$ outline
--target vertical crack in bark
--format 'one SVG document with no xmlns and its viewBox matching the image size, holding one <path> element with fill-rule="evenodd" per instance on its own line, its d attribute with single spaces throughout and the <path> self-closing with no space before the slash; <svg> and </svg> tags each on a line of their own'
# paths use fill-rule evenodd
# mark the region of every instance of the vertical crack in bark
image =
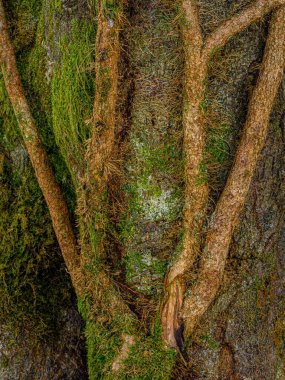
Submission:
<svg viewBox="0 0 285 380">
<path fill-rule="evenodd" d="M 3 4 L 2 0 L 0 2 L 0 60 L 1 68 L 7 92 L 14 110 L 22 136 L 35 172 L 36 177 L 45 199 L 50 213 L 53 226 L 64 260 L 73 282 L 74 282 L 74 274 L 78 267 L 79 263 L 79 257 L 76 239 L 73 231 L 66 202 L 61 189 L 57 182 L 45 148 L 41 140 L 40 134 L 37 129 L 26 98 L 17 67 L 13 48 L 9 36 Z"/>
</svg>

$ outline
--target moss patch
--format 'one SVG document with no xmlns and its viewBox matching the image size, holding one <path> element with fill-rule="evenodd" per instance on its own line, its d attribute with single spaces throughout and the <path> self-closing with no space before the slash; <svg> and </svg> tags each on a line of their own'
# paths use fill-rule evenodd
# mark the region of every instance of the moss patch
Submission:
<svg viewBox="0 0 285 380">
<path fill-rule="evenodd" d="M 180 221 L 182 205 L 182 188 L 181 183 L 183 177 L 181 143 L 181 96 L 179 89 L 182 68 L 179 33 L 175 26 L 174 20 L 177 15 L 172 3 L 158 0 L 153 2 L 134 2 L 130 4 L 131 12 L 135 15 L 125 37 L 126 49 L 135 87 L 132 96 L 132 103 L 129 138 L 124 165 L 125 181 L 122 188 L 125 195 L 126 209 L 121 218 L 120 229 L 120 234 L 126 248 L 125 252 L 126 274 L 129 284 L 145 293 L 158 295 L 162 290 L 163 278 L 176 241 L 175 232 Z"/>
<path fill-rule="evenodd" d="M 83 21 L 73 20 L 71 24 L 72 28 L 71 36 L 63 35 L 60 42 L 61 61 L 55 65 L 55 68 L 52 81 L 52 114 L 53 130 L 55 134 L 56 141 L 69 167 L 75 182 L 84 167 L 84 162 L 85 142 L 89 136 L 90 126 L 89 120 L 92 114 L 92 110 L 94 98 L 94 49 L 92 48 L 95 40 L 95 25 L 89 22 Z"/>
<path fill-rule="evenodd" d="M 0 295 L 1 299 L 0 314 L 0 320 L 15 336 L 23 330 L 36 340 L 49 337 L 58 330 L 57 319 L 58 313 L 62 306 L 62 301 L 66 304 L 71 303 L 71 288 L 59 253 L 59 249 L 54 234 L 48 211 L 30 165 L 27 154 L 17 135 L 17 125 L 1 80 L 1 87 L 0 102 L 1 106 L 0 121 L 0 149 L 4 154 L 3 166 L 0 176 L 0 186 L 1 190 L 0 209 L 1 216 L 0 225 Z M 50 282 L 54 286 L 47 286 Z"/>
<path fill-rule="evenodd" d="M 72 289 L 58 247 L 47 208 L 31 167 L 28 156 L 21 139 L 16 120 L 3 83 L 0 77 L 0 152 L 2 159 L 0 178 L 1 197 L 0 202 L 0 211 L 1 215 L 0 226 L 0 295 L 1 299 L 0 312 L 0 320 L 14 336 L 23 331 L 36 341 L 43 339 L 52 339 L 59 329 L 59 315 L 63 305 L 72 305 Z M 36 40 L 36 31 L 42 4 L 38 1 L 17 0 L 8 3 L 7 16 L 12 32 L 13 41 L 17 54 L 17 62 L 29 102 L 38 127 L 42 135 L 48 151 L 56 166 L 57 177 L 64 186 L 70 204 L 73 204 L 73 195 L 68 174 L 65 166 L 58 152 L 54 147 L 54 142 L 48 118 L 50 101 L 48 89 L 45 85 L 44 70 L 44 56 L 40 40 Z"/>
</svg>

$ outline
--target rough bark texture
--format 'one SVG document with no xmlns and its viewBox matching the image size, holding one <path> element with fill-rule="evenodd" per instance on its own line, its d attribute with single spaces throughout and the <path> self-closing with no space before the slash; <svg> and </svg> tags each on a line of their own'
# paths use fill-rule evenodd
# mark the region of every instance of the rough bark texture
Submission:
<svg viewBox="0 0 285 380">
<path fill-rule="evenodd" d="M 120 214 L 120 237 L 123 244 L 122 250 L 126 266 L 126 282 L 137 291 L 154 298 L 160 297 L 163 291 L 163 282 L 168 262 L 172 259 L 177 239 L 177 232 L 180 225 L 182 188 L 181 187 L 181 175 L 183 168 L 181 162 L 181 105 L 182 101 L 181 86 L 183 61 L 179 31 L 175 21 L 177 15 L 171 1 L 157 0 L 133 1 L 129 4 L 128 18 L 130 25 L 122 34 L 123 54 L 121 65 L 120 98 L 117 138 L 120 142 L 123 172 L 121 189 L 125 199 L 121 202 L 125 205 Z"/>
<path fill-rule="evenodd" d="M 282 321 L 284 313 L 284 273 L 283 269 L 284 255 L 284 141 L 283 137 L 284 129 L 284 122 L 282 116 L 284 112 L 284 88 L 273 116 L 265 147 L 260 157 L 248 198 L 241 219 L 240 227 L 236 229 L 225 273 L 223 285 L 215 302 L 202 320 L 193 337 L 188 353 L 191 361 L 185 378 L 196 379 L 243 379 L 247 378 L 258 379 L 284 379 L 284 354 L 280 345 L 283 340 L 282 336 L 283 332 Z M 248 46 L 256 45 L 257 30 L 253 30 L 248 35 L 247 42 Z M 239 49 L 244 49 L 246 39 L 242 39 L 243 46 L 239 44 Z M 236 78 L 236 88 L 238 88 L 240 79 Z M 232 114 L 240 111 L 234 109 Z M 245 62 L 246 57 L 240 61 Z M 251 80 L 249 75 L 246 80 Z"/>
<path fill-rule="evenodd" d="M 103 242 L 103 260 L 97 260 L 96 244 L 98 235 L 92 235 L 91 244 L 88 234 L 102 228 L 92 218 L 90 225 L 84 225 L 86 238 L 82 246 L 87 259 L 84 277 L 80 277 L 82 294 L 92 296 L 79 298 L 82 310 L 91 299 L 90 311 L 86 315 L 90 379 L 160 378 L 169 380 L 169 363 L 165 360 L 169 351 L 162 351 L 158 354 L 161 331 L 152 336 L 156 326 L 153 322 L 162 288 L 162 278 L 175 248 L 183 199 L 181 195 L 184 175 L 176 165 L 182 157 L 168 154 L 175 149 L 180 152 L 182 131 L 180 97 L 182 56 L 177 25 L 190 27 L 181 16 L 176 18 L 175 12 L 165 0 L 132 1 L 129 8 L 130 25 L 126 22 L 122 35 L 124 46 L 126 76 L 121 78 L 119 93 L 126 108 L 123 123 L 115 123 L 118 141 L 126 157 L 124 161 L 126 211 L 120 197 L 116 202 L 122 216 L 119 228 L 122 250 L 126 265 L 127 286 L 132 288 L 131 306 L 141 319 L 142 331 L 147 331 L 147 339 L 140 334 L 135 344 L 129 326 L 139 326 L 135 323 L 123 323 L 129 316 L 125 303 L 118 295 L 118 288 L 111 280 L 113 273 L 101 271 L 112 255 L 111 269 L 121 253 L 116 245 L 114 251 Z M 221 288 L 215 299 L 196 327 L 190 342 L 184 345 L 190 359 L 189 363 L 178 363 L 173 372 L 173 379 L 226 380 L 264 379 L 275 380 L 284 379 L 284 270 L 284 172 L 284 84 L 271 119 L 269 134 L 255 171 L 255 175 L 241 218 L 240 226 L 236 226 Z M 207 97 L 203 99 L 204 85 L 200 80 L 202 110 L 201 124 L 206 126 L 210 139 L 204 135 L 204 151 L 216 144 L 216 134 L 211 138 L 213 115 L 228 126 L 229 136 L 221 136 L 223 150 L 228 150 L 227 162 L 217 165 L 204 155 L 200 156 L 210 168 L 206 179 L 202 164 L 197 178 L 198 189 L 207 185 L 210 193 L 209 214 L 225 185 L 246 116 L 248 98 L 252 97 L 267 34 L 260 25 L 254 25 L 231 40 L 225 50 L 210 54 L 209 77 L 207 85 Z M 58 343 L 58 350 L 49 344 L 43 345 L 41 353 L 25 350 L 19 366 L 15 355 L 15 370 L 3 370 L 0 375 L 21 379 L 21 368 L 27 379 L 40 378 L 84 378 L 84 374 L 73 362 L 68 373 L 68 359 L 79 358 L 71 351 L 79 333 L 63 329 L 62 333 L 72 340 L 69 352 Z M 180 314 L 186 281 L 195 277 L 197 263 L 190 269 L 199 250 L 200 242 L 195 241 L 198 248 L 190 251 L 188 267 L 184 262 L 178 268 L 175 260 L 168 279 L 177 267 L 172 283 L 166 282 L 166 291 L 164 317 L 170 329 L 163 332 L 170 345 L 182 344 Z M 228 2 L 200 0 L 201 29 L 192 39 L 212 33 L 212 37 L 219 34 L 211 28 L 252 2 L 247 0 Z M 111 149 L 106 167 L 98 165 L 97 180 L 106 179 L 118 169 Z M 190 111 L 184 107 L 185 124 L 200 111 L 189 85 L 189 99 L 197 106 Z M 174 208 L 165 198 L 174 187 L 181 189 L 173 198 Z M 144 313 L 137 307 L 137 298 L 144 300 Z M 104 94 L 104 79 L 99 78 L 97 86 L 101 86 L 100 92 Z M 69 0 L 62 3 L 73 9 L 73 4 L 84 4 Z M 95 141 L 99 142 L 102 130 L 99 124 Z M 184 49 L 192 57 L 191 46 L 186 43 Z M 189 123 L 189 141 L 195 142 Z M 257 2 L 268 13 L 267 3 Z M 188 15 L 195 26 L 191 6 Z M 115 272 L 113 278 L 121 280 L 123 276 Z M 242 30 L 247 25 L 247 21 L 235 29 Z M 124 78 L 128 78 L 132 84 L 127 88 Z M 66 19 L 59 11 L 55 17 Z M 260 18 L 250 13 L 252 20 Z M 20 338 L 19 345 L 26 345 Z M 105 238 L 111 235 L 107 229 Z M 215 108 L 212 115 L 208 109 Z M 154 343 L 146 345 L 152 338 Z M 194 170 L 191 164 L 187 170 Z M 109 105 L 114 110 L 114 102 Z M 189 197 L 189 205 L 194 199 Z M 10 354 L 2 347 L 2 352 Z M 169 298 L 174 301 L 167 304 Z"/>
<path fill-rule="evenodd" d="M 186 271 L 191 268 L 201 248 L 202 227 L 204 219 L 205 207 L 207 202 L 208 188 L 204 177 L 203 168 L 203 157 L 205 145 L 205 122 L 203 113 L 201 109 L 204 94 L 207 69 L 207 63 L 201 55 L 203 43 L 202 31 L 200 25 L 198 9 L 194 2 L 190 1 L 182 1 L 182 7 L 183 13 L 181 22 L 183 25 L 182 29 L 184 50 L 185 54 L 183 128 L 184 130 L 183 147 L 185 155 L 185 202 L 183 222 L 184 233 L 182 251 L 177 260 L 171 268 L 167 276 L 166 283 L 166 292 L 169 292 L 162 313 L 162 323 L 164 327 L 164 338 L 172 348 L 177 346 L 177 334 L 179 335 L 179 318 L 186 287 L 185 280 Z M 182 342 L 178 342 L 180 346 Z"/>
<path fill-rule="evenodd" d="M 268 129 L 269 119 L 282 78 L 285 64 L 285 10 L 282 6 L 281 9 L 276 11 L 272 20 L 258 80 L 250 101 L 248 113 L 242 137 L 228 181 L 217 205 L 207 232 L 206 241 L 201 264 L 201 269 L 199 274 L 198 283 L 193 286 L 189 298 L 185 300 L 183 315 L 186 321 L 187 332 L 191 333 L 200 317 L 207 309 L 213 300 L 222 281 L 225 264 L 234 228 L 238 220 L 241 210 L 244 205 L 260 152 L 263 148 Z"/>
<path fill-rule="evenodd" d="M 190 363 L 188 368 L 174 373 L 173 378 L 196 379 L 284 379 L 284 355 L 279 345 L 283 341 L 280 320 L 284 314 L 284 274 L 281 263 L 284 259 L 284 169 L 284 84 L 283 84 L 271 118 L 269 132 L 264 148 L 261 154 L 241 219 L 240 226 L 235 229 L 222 287 L 214 303 L 197 327 L 188 352 Z M 210 70 L 209 93 L 212 99 L 219 99 L 218 108 L 220 117 L 226 117 L 232 128 L 229 148 L 230 156 L 234 155 L 247 109 L 247 100 L 257 79 L 259 63 L 262 58 L 265 31 L 263 25 L 257 24 L 233 39 L 220 57 L 219 72 L 214 64 Z M 234 5 L 202 2 L 203 21 L 207 26 L 215 23 L 215 12 L 209 12 L 209 8 L 216 9 L 221 18 L 227 18 L 233 11 Z M 222 169 L 216 175 L 223 181 L 228 170 Z M 219 195 L 216 189 L 211 191 L 210 196 L 216 199 Z M 225 75 L 218 74 L 222 69 Z"/>
<path fill-rule="evenodd" d="M 164 337 L 171 347 L 177 347 L 176 336 L 181 324 L 177 319 L 185 290 L 185 277 L 186 271 L 191 269 L 201 247 L 202 227 L 208 195 L 205 165 L 203 161 L 206 140 L 203 120 L 203 96 L 204 88 L 207 77 L 207 66 L 209 62 L 210 54 L 217 47 L 222 47 L 230 37 L 241 31 L 245 27 L 280 4 L 275 2 L 270 3 L 262 1 L 254 4 L 239 15 L 233 17 L 214 32 L 206 41 L 206 47 L 204 48 L 198 8 L 193 1 L 184 1 L 182 5 L 185 19 L 182 28 L 186 59 L 185 66 L 185 78 L 184 95 L 185 101 L 183 123 L 184 127 L 185 175 L 186 182 L 185 195 L 184 226 L 184 247 L 176 262 L 171 268 L 166 280 L 166 290 L 169 290 L 162 313 L 162 321 L 164 328 Z M 213 300 L 222 279 L 216 281 L 212 278 L 213 286 L 209 288 L 210 271 L 203 273 L 205 266 L 213 267 L 208 256 L 208 237 L 212 231 L 208 231 L 202 261 L 202 269 L 197 281 L 202 276 L 201 286 L 195 284 L 191 301 L 186 300 L 183 314 L 187 332 L 190 333 L 199 319 L 198 315 L 202 315 L 209 305 L 209 301 L 203 305 L 202 298 Z M 267 106 L 268 111 L 262 124 L 266 127 L 269 116 L 283 71 L 283 45 L 276 44 L 281 52 L 277 72 L 272 74 L 277 78 L 273 85 L 274 90 L 272 99 Z M 232 233 L 232 228 L 227 231 L 228 219 L 223 215 L 224 222 L 223 227 L 215 237 L 224 232 L 228 240 L 227 244 L 221 247 L 221 240 L 217 245 L 217 250 L 228 251 Z M 216 269 L 212 269 L 212 274 L 219 271 L 220 273 L 218 277 L 222 278 L 223 268 L 222 261 L 216 262 Z M 268 62 L 265 54 L 264 64 L 274 69 L 274 61 Z M 231 216 L 236 221 L 237 217 L 229 207 L 227 216 Z M 256 91 L 261 91 L 264 99 L 265 87 L 261 88 L 257 87 Z M 249 183 L 252 178 L 253 170 L 248 173 Z M 239 205 L 239 209 L 243 206 L 245 199 L 245 195 Z M 259 101 L 262 105 L 262 100 L 255 97 L 254 102 Z M 222 203 L 222 209 L 229 206 Z M 197 300 L 194 308 L 193 298 Z M 252 161 L 257 160 L 256 153 Z M 275 48 L 274 43 L 272 43 L 273 52 Z M 243 163 L 239 163 L 238 167 L 242 167 Z M 172 285 L 177 291 L 171 290 Z M 267 79 L 267 72 L 263 78 Z M 249 124 L 251 114 L 249 110 Z M 237 193 L 230 198 L 236 197 Z M 256 124 L 258 116 L 256 115 Z M 220 202 L 217 207 L 219 209 Z"/>
<path fill-rule="evenodd" d="M 44 146 L 43 146 L 23 90 L 17 67 L 13 49 L 9 37 L 3 4 L 1 0 L 0 5 L 0 38 L 1 46 L 0 50 L 1 68 L 7 91 L 15 113 L 23 139 L 36 174 L 38 181 L 47 203 L 55 231 L 67 268 L 71 275 L 77 267 L 79 263 L 79 259 L 76 240 L 73 231 L 69 217 L 69 213 L 66 202 L 56 179 Z"/>
<path fill-rule="evenodd" d="M 88 380 L 86 369 L 84 346 L 84 341 L 82 321 L 76 309 L 62 306 L 60 312 L 60 319 L 61 329 L 56 339 L 55 337 L 52 342 L 47 341 L 40 344 L 34 345 L 28 334 L 22 333 L 17 336 L 10 336 L 5 329 L 5 325 L 1 327 L 0 354 L 0 376 L 1 380 L 35 380 L 37 379 L 48 380 L 52 379 L 57 380 L 67 379 L 74 380 Z M 13 340 L 13 345 L 9 344 Z"/>
<path fill-rule="evenodd" d="M 112 154 L 114 149 L 117 93 L 118 83 L 118 63 L 120 50 L 119 45 L 119 34 L 123 15 L 122 11 L 123 1 L 119 1 L 114 5 L 99 1 L 98 4 L 98 25 L 96 41 L 96 61 L 95 65 L 96 79 L 96 96 L 94 104 L 93 116 L 92 120 L 93 128 L 90 144 L 87 155 L 88 160 L 90 163 L 90 173 L 91 181 L 95 181 L 97 189 L 95 191 L 99 192 L 102 191 L 101 187 L 105 188 L 108 180 L 109 174 L 115 171 Z M 114 18 L 112 13 L 112 6 L 116 8 Z"/>
</svg>

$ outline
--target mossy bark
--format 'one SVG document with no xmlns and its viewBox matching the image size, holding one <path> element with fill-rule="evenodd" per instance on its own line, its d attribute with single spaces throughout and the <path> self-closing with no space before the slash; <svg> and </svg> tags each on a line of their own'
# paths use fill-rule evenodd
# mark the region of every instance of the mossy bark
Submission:
<svg viewBox="0 0 285 380">
<path fill-rule="evenodd" d="M 246 121 L 243 130 L 242 138 L 235 156 L 233 165 L 224 189 L 217 204 L 207 231 L 203 257 L 201 261 L 201 268 L 198 280 L 191 290 L 191 294 L 185 302 L 183 315 L 186 320 L 187 331 L 193 331 L 194 327 L 197 322 L 198 315 L 202 315 L 207 309 L 214 298 L 222 281 L 225 264 L 233 232 L 246 199 L 260 153 L 263 148 L 268 129 L 269 119 L 282 78 L 285 64 L 285 31 L 284 26 L 285 8 L 276 10 L 271 22 L 259 76 L 250 99 Z"/>
<path fill-rule="evenodd" d="M 57 379 L 66 377 L 73 379 L 87 378 L 83 329 L 83 323 L 76 309 L 76 300 L 65 265 L 62 260 L 47 208 L 28 158 L 28 154 L 21 139 L 14 113 L 1 75 L 0 96 L 1 109 L 0 114 L 0 138 L 1 164 L 0 179 L 1 207 L 0 238 L 1 243 L 0 276 L 0 323 L 1 327 L 0 360 L 0 379 Z M 42 48 L 40 40 L 34 44 L 37 24 L 40 18 L 42 3 L 37 1 L 17 1 L 9 4 L 5 3 L 12 40 L 25 90 L 42 137 L 47 144 L 50 156 L 56 168 L 57 177 L 64 188 L 68 197 L 68 205 L 72 209 L 73 198 L 70 186 L 70 178 L 51 136 L 48 121 L 50 97 L 46 91 L 45 71 L 37 68 L 42 68 Z M 39 92 L 44 102 L 40 101 Z"/>
<path fill-rule="evenodd" d="M 282 202 L 284 193 L 282 163 L 284 159 L 284 93 L 280 94 L 271 119 L 269 135 L 256 170 L 240 225 L 235 232 L 222 286 L 214 302 L 198 325 L 191 339 L 182 346 L 188 362 L 178 360 L 175 366 L 176 354 L 164 346 L 159 318 L 164 276 L 181 252 L 188 249 L 189 236 L 197 245 L 192 258 L 182 270 L 184 277 L 180 285 L 169 290 L 177 304 L 168 314 L 170 323 L 175 318 L 174 330 L 180 326 L 180 309 L 186 285 L 195 281 L 196 264 L 195 257 L 203 240 L 198 241 L 193 216 L 193 197 L 189 196 L 184 219 L 193 221 L 193 225 L 185 224 L 188 241 L 181 230 L 185 188 L 209 192 L 209 216 L 225 184 L 242 126 L 245 120 L 248 99 L 255 84 L 267 31 L 259 23 L 231 40 L 229 46 L 210 55 L 208 83 L 204 83 L 206 68 L 199 65 L 202 36 L 209 46 L 220 47 L 225 41 L 217 43 L 218 38 L 207 39 L 218 19 L 230 17 L 249 2 L 201 1 L 199 11 L 202 20 L 197 33 L 191 34 L 191 26 L 195 25 L 193 8 L 185 9 L 188 2 L 184 1 L 184 15 L 188 12 L 190 24 L 181 15 L 181 3 L 163 0 L 131 1 L 127 4 L 114 1 L 103 1 L 101 10 L 91 1 L 48 1 L 43 2 L 43 11 L 29 71 L 34 85 L 31 99 L 38 92 L 42 109 L 48 116 L 39 126 L 49 150 L 54 146 L 53 132 L 60 150 L 54 154 L 57 174 L 65 188 L 70 208 L 75 210 L 73 193 L 80 190 L 78 220 L 82 258 L 80 275 L 77 279 L 79 309 L 85 321 L 90 379 L 242 379 L 246 377 L 275 380 L 284 378 L 284 355 L 282 314 L 284 310 L 283 283 L 284 239 L 279 238 L 284 208 Z M 195 145 L 195 125 L 202 140 L 195 169 L 198 175 L 193 175 L 190 150 L 182 160 L 182 123 L 184 123 L 184 146 Z M 185 108 L 182 104 L 183 65 L 190 76 L 186 81 Z M 254 21 L 261 17 L 269 2 L 259 1 L 261 15 L 249 12 Z M 113 33 L 117 12 L 122 10 L 126 11 L 118 29 Z M 73 180 L 58 164 L 63 157 Z M 33 368 L 27 378 L 45 376 Z M 97 50 L 94 55 L 96 26 L 102 17 L 101 23 L 97 30 Z M 200 211 L 196 208 L 198 228 L 203 222 Z M 49 376 L 65 376 L 63 364 L 58 373 L 54 372 Z M 186 175 L 192 173 L 185 183 L 183 167 L 186 161 Z M 205 202 L 200 199 L 202 214 L 206 215 Z M 93 118 L 94 82 L 97 88 Z M 191 87 L 191 82 L 198 79 L 196 88 Z M 105 149 L 96 149 L 103 141 Z M 86 142 L 90 150 L 85 157 Z M 192 45 L 193 41 L 197 42 L 198 51 Z M 45 121 L 49 126 L 49 133 L 44 127 Z M 172 279 L 170 270 L 166 284 Z M 186 271 L 193 262 L 192 272 Z M 12 116 L 5 114 L 6 122 Z M 245 27 L 237 24 L 238 31 Z M 185 26 L 184 35 L 179 32 Z M 21 75 L 28 71 L 23 67 Z M 175 335 L 173 345 L 178 344 Z"/>
<path fill-rule="evenodd" d="M 45 148 L 43 144 L 27 101 L 17 67 L 16 60 L 13 47 L 10 41 L 8 27 L 2 0 L 0 3 L 0 40 L 1 44 L 0 53 L 1 68 L 3 77 L 8 95 L 12 104 L 22 137 L 34 169 L 38 182 L 48 206 L 54 228 L 68 271 L 72 274 L 79 264 L 79 258 L 76 240 L 70 220 L 70 214 L 64 197 L 61 189 L 56 180 L 55 175 Z"/>
</svg>

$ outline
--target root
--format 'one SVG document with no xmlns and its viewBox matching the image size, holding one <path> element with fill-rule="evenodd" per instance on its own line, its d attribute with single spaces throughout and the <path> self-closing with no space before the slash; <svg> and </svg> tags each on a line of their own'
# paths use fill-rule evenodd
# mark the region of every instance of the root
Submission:
<svg viewBox="0 0 285 380">
<path fill-rule="evenodd" d="M 119 35 L 122 19 L 123 1 L 119 1 L 115 8 L 108 9 L 108 5 L 114 7 L 115 5 L 103 0 L 98 1 L 98 18 L 96 42 L 96 59 L 95 63 L 96 79 L 95 83 L 96 93 L 93 110 L 93 115 L 90 121 L 92 124 L 92 133 L 91 138 L 88 143 L 86 154 L 86 172 L 78 191 L 77 213 L 80 219 L 85 225 L 89 225 L 91 229 L 95 229 L 96 236 L 100 236 L 97 240 L 95 250 L 95 255 L 101 258 L 104 254 L 104 242 L 106 233 L 108 213 L 108 183 L 112 174 L 118 170 L 115 161 L 111 161 L 115 146 L 115 133 L 116 111 L 118 80 L 118 64 L 120 51 L 119 40 Z"/>
<path fill-rule="evenodd" d="M 106 9 L 105 1 L 101 0 L 98 3 L 99 10 L 98 17 L 98 25 L 96 41 L 96 60 L 95 64 L 96 76 L 96 96 L 94 104 L 92 123 L 93 125 L 93 130 L 87 153 L 87 161 L 89 165 L 89 181 L 95 182 L 94 191 L 95 193 L 105 188 L 112 166 L 111 160 L 115 142 L 116 103 L 117 99 L 118 83 L 118 65 L 120 49 L 119 44 L 119 35 L 122 19 L 122 12 L 123 2 L 119 1 L 118 9 L 116 9 L 115 14 L 108 15 L 108 9 Z"/>
<path fill-rule="evenodd" d="M 78 213 L 82 227 L 81 240 L 82 253 L 81 264 L 84 275 L 82 294 L 91 296 L 92 304 L 94 309 L 99 308 L 101 313 L 113 323 L 119 316 L 128 317 L 130 325 L 136 325 L 136 318 L 116 288 L 109 274 L 105 269 L 100 259 L 106 255 L 105 244 L 109 207 L 107 194 L 109 181 L 113 174 L 118 172 L 116 162 L 113 158 L 116 150 L 115 132 L 118 83 L 118 67 L 120 52 L 119 35 L 123 17 L 123 0 L 117 2 L 107 2 L 103 0 L 98 0 L 98 18 L 96 44 L 96 60 L 95 64 L 96 78 L 96 94 L 91 122 L 93 127 L 91 139 L 88 144 L 86 155 L 87 170 L 78 197 Z M 118 372 L 123 365 L 123 361 L 127 358 L 131 347 L 135 341 L 135 336 L 122 334 L 123 344 L 120 352 L 113 363 L 112 372 Z M 91 245 L 90 242 L 91 230 L 96 237 Z M 86 268 L 95 266 L 91 272 Z M 115 8 L 108 9 L 108 4 Z"/>
<path fill-rule="evenodd" d="M 201 54 L 203 43 L 198 14 L 198 10 L 194 2 L 183 0 L 182 5 L 183 13 L 182 17 L 183 28 L 183 37 L 185 56 L 184 99 L 183 121 L 184 131 L 184 139 L 183 143 L 185 155 L 185 205 L 183 222 L 184 232 L 184 236 L 182 252 L 170 270 L 165 285 L 166 291 L 163 304 L 162 315 L 163 335 L 165 340 L 170 347 L 177 347 L 182 344 L 177 342 L 177 333 L 180 329 L 181 322 L 179 318 L 185 290 L 185 273 L 193 264 L 200 249 L 201 236 L 199 234 L 203 217 L 205 205 L 207 200 L 208 190 L 206 182 L 200 178 L 205 142 L 204 119 L 200 109 L 205 89 L 204 86 L 207 70 L 206 69 L 206 62 L 202 58 Z"/>
<path fill-rule="evenodd" d="M 258 0 L 239 14 L 235 15 L 231 18 L 223 23 L 211 34 L 207 38 L 204 45 L 203 54 L 204 55 L 209 58 L 209 55 L 216 50 L 222 48 L 233 36 L 247 28 L 251 24 L 259 20 L 272 10 L 272 9 L 285 4 L 285 0 Z"/>
<path fill-rule="evenodd" d="M 73 282 L 73 276 L 79 265 L 79 252 L 69 216 L 68 208 L 61 189 L 57 182 L 45 148 L 42 142 L 26 98 L 16 63 L 13 47 L 10 40 L 7 26 L 3 4 L 2 0 L 0 2 L 0 60 L 2 72 L 7 92 L 14 110 L 18 123 L 19 128 L 32 164 L 40 187 L 42 191 L 50 213 L 53 226 L 65 263 Z"/>
<path fill-rule="evenodd" d="M 264 145 L 268 129 L 269 119 L 276 95 L 282 79 L 285 62 L 285 6 L 275 12 L 272 20 L 261 69 L 258 81 L 251 98 L 246 122 L 244 126 L 243 135 L 236 155 L 234 164 L 213 216 L 206 238 L 206 242 L 199 275 L 198 283 L 192 288 L 190 297 L 185 300 L 183 311 L 187 334 L 191 334 L 196 324 L 215 298 L 222 281 L 226 261 L 233 232 L 246 199 L 260 153 Z"/>
<path fill-rule="evenodd" d="M 222 196 L 219 202 L 206 239 L 206 245 L 202 260 L 202 268 L 199 274 L 198 283 L 191 292 L 190 298 L 186 302 L 181 316 L 181 306 L 186 287 L 186 274 L 192 267 L 201 249 L 202 231 L 208 198 L 207 178 L 202 178 L 207 174 L 203 172 L 203 157 L 205 145 L 205 138 L 203 110 L 203 98 L 205 91 L 205 84 L 207 77 L 207 64 L 214 49 L 223 47 L 229 39 L 249 25 L 263 16 L 275 7 L 284 4 L 284 0 L 267 1 L 258 0 L 253 5 L 224 23 L 203 42 L 199 21 L 198 9 L 193 0 L 182 0 L 181 6 L 184 19 L 181 27 L 185 53 L 185 72 L 183 122 L 184 131 L 185 173 L 185 203 L 183 224 L 184 228 L 184 238 L 182 252 L 170 270 L 166 282 L 166 289 L 162 311 L 163 337 L 169 346 L 178 348 L 181 343 L 177 341 L 177 333 L 180 329 L 182 315 L 185 321 L 186 332 L 191 333 L 194 327 L 215 297 L 222 280 L 225 263 L 234 226 L 243 207 L 259 154 L 263 146 L 267 130 L 269 116 L 280 81 L 280 73 L 282 64 L 283 50 L 282 41 L 277 45 L 274 25 L 269 38 L 259 82 L 254 92 L 250 106 L 243 139 L 240 146 L 232 172 Z M 278 50 L 279 61 L 274 64 L 274 49 Z M 270 97 L 266 96 L 268 86 L 270 90 Z"/>
</svg>

